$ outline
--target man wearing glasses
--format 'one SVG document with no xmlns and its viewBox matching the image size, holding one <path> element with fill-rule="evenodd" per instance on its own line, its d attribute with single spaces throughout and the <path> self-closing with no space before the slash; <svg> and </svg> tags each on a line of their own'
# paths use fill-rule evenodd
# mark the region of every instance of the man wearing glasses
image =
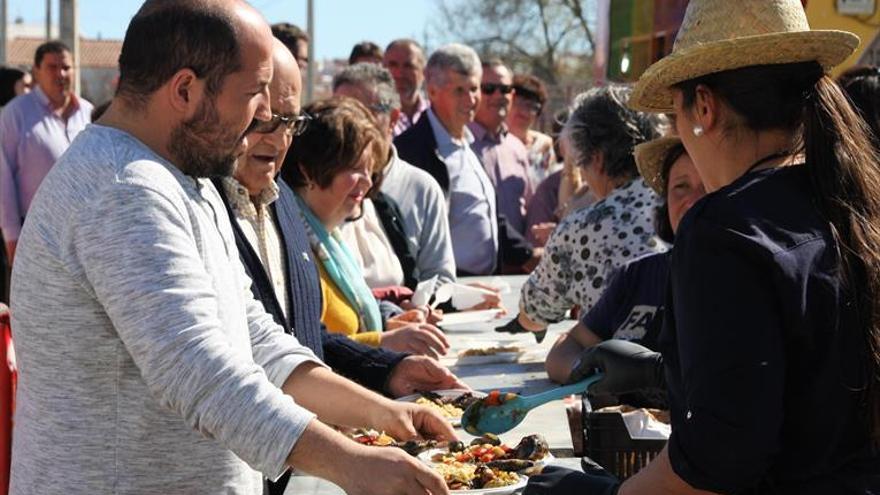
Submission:
<svg viewBox="0 0 880 495">
<path fill-rule="evenodd" d="M 359 344 L 343 334 L 328 332 L 321 326 L 321 292 L 317 269 L 312 259 L 303 222 L 291 189 L 277 176 L 292 141 L 306 129 L 311 118 L 301 111 L 300 99 L 302 84 L 299 70 L 293 55 L 281 41 L 276 40 L 273 52 L 274 75 L 270 87 L 272 120 L 254 122 L 246 135 L 248 144 L 244 155 L 238 160 L 233 176 L 213 179 L 227 208 L 240 258 L 252 281 L 251 290 L 275 321 L 323 360 L 336 372 L 380 393 L 396 397 L 422 390 L 465 388 L 446 368 L 426 356 L 413 356 Z M 269 494 L 283 494 L 287 481 L 283 479 L 269 485 Z"/>
<path fill-rule="evenodd" d="M 482 96 L 473 121 L 468 126 L 475 138 L 471 146 L 481 159 L 487 174 L 495 187 L 500 211 L 505 217 L 510 225 L 520 234 L 525 235 L 525 224 L 526 204 L 535 190 L 528 174 L 528 152 L 523 143 L 510 133 L 505 122 L 512 106 L 514 94 L 512 73 L 499 59 L 484 61 L 480 88 Z"/>
</svg>

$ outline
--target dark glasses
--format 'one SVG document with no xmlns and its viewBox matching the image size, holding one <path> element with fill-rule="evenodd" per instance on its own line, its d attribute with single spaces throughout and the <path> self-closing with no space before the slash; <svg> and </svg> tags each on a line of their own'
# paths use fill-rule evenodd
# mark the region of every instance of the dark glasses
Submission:
<svg viewBox="0 0 880 495">
<path fill-rule="evenodd" d="M 499 84 L 493 83 L 485 83 L 480 86 L 482 93 L 490 95 L 499 90 L 502 95 L 506 95 L 511 93 L 513 89 L 512 85 Z"/>
<path fill-rule="evenodd" d="M 282 124 L 285 126 L 285 132 L 292 136 L 299 136 L 307 129 L 309 121 L 313 119 L 311 116 L 304 112 L 295 117 L 288 117 L 279 115 L 273 113 L 271 119 L 267 121 L 254 120 L 251 125 L 249 131 L 264 134 L 274 133 Z"/>
</svg>

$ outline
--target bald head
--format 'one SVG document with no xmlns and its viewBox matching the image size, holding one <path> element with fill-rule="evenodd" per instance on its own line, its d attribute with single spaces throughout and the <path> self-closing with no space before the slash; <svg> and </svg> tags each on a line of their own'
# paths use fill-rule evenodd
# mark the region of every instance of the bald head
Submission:
<svg viewBox="0 0 880 495">
<path fill-rule="evenodd" d="M 132 19 L 127 29 L 119 59 L 120 75 L 117 94 L 132 103 L 142 104 L 157 90 L 182 69 L 191 69 L 200 79 L 204 79 L 209 93 L 217 94 L 226 76 L 242 69 L 242 52 L 245 45 L 256 46 L 271 50 L 271 30 L 260 14 L 246 3 L 239 0 L 147 0 Z"/>
<path fill-rule="evenodd" d="M 234 172 L 235 179 L 248 190 L 250 196 L 257 198 L 263 190 L 270 187 L 282 165 L 288 149 L 294 138 L 292 129 L 287 127 L 287 122 L 293 122 L 299 116 L 301 108 L 300 100 L 302 85 L 300 71 L 296 60 L 291 52 L 280 40 L 274 39 L 272 53 L 273 75 L 269 88 L 272 114 L 272 120 L 268 123 L 254 127 L 247 137 L 248 147 L 243 157 L 239 160 Z"/>
<path fill-rule="evenodd" d="M 284 43 L 273 37 L 273 78 L 270 85 L 271 105 L 274 113 L 278 113 L 278 109 L 287 109 L 287 114 L 298 115 L 301 107 L 300 98 L 302 87 L 301 74 L 296 59 Z"/>
</svg>

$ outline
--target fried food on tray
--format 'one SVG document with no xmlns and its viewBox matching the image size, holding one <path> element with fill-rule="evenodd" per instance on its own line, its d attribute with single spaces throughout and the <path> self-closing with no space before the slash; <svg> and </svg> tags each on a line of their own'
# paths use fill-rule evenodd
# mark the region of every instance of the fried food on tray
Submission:
<svg viewBox="0 0 880 495">
<path fill-rule="evenodd" d="M 476 348 L 468 349 L 458 354 L 463 357 L 472 356 L 488 356 L 503 353 L 517 353 L 522 351 L 521 348 L 514 346 L 496 346 L 498 347 Z"/>
</svg>

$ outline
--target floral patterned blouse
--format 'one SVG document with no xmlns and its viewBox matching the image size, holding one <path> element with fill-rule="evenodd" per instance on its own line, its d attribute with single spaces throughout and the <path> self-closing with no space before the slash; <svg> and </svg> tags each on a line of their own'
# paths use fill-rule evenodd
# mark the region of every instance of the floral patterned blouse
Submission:
<svg viewBox="0 0 880 495">
<path fill-rule="evenodd" d="M 598 300 L 611 272 L 628 261 L 649 253 L 665 252 L 668 246 L 655 235 L 653 224 L 654 211 L 662 201 L 640 177 L 618 188 L 602 200 L 572 212 L 561 221 L 548 241 L 541 261 L 522 288 L 520 308 L 532 321 L 545 324 L 561 321 L 568 310 L 577 305 L 586 310 Z"/>
</svg>

